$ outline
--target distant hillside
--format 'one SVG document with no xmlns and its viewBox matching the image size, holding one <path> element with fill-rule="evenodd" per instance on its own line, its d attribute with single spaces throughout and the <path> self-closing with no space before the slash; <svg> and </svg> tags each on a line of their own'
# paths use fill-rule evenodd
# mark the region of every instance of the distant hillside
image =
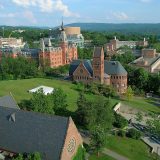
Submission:
<svg viewBox="0 0 160 160">
<path fill-rule="evenodd" d="M 81 27 L 82 30 L 93 31 L 100 31 L 113 32 L 130 33 L 141 33 L 145 34 L 144 33 L 148 34 L 153 33 L 151 34 L 156 34 L 160 35 L 160 23 L 156 24 L 140 24 L 132 23 L 134 24 L 129 23 L 123 24 L 118 24 L 102 23 L 71 23 L 73 24 L 69 24 L 65 26 L 77 26 Z"/>
</svg>

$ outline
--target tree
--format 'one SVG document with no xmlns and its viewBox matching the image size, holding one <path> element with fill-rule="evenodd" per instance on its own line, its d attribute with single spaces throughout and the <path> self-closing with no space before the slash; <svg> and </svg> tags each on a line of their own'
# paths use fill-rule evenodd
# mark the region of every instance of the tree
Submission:
<svg viewBox="0 0 160 160">
<path fill-rule="evenodd" d="M 92 149 L 96 151 L 97 155 L 98 156 L 99 156 L 99 152 L 104 148 L 106 144 L 106 140 L 107 138 L 105 130 L 102 128 L 100 127 L 102 126 L 96 126 L 92 132 L 91 139 L 91 144 L 90 144 Z"/>
<path fill-rule="evenodd" d="M 12 158 L 12 160 L 24 160 L 23 155 L 21 154 L 17 154 L 19 155 L 15 158 Z"/>
<path fill-rule="evenodd" d="M 91 103 L 91 106 L 89 114 L 88 112 L 89 122 L 89 127 L 92 133 L 92 128 L 94 131 L 94 127 L 98 126 L 102 126 L 100 127 L 103 128 L 106 133 L 111 129 L 112 125 L 114 120 L 113 111 L 111 108 L 110 100 L 108 99 L 109 100 L 104 100 L 104 98 L 100 97 L 99 97 Z"/>
<path fill-rule="evenodd" d="M 113 124 L 115 127 L 119 128 L 123 128 L 127 126 L 128 125 L 128 121 L 123 117 L 120 115 L 116 113 L 115 114 L 115 120 Z"/>
<path fill-rule="evenodd" d="M 147 124 L 151 132 L 156 135 L 160 138 L 160 117 L 154 116 L 153 118 L 147 121 Z"/>
<path fill-rule="evenodd" d="M 127 90 L 125 94 L 126 97 L 128 101 L 132 99 L 134 94 L 133 90 L 132 90 L 131 86 L 128 86 Z"/>
<path fill-rule="evenodd" d="M 58 89 L 55 89 L 53 93 L 51 95 L 51 103 L 53 104 L 53 108 L 55 112 L 64 111 L 66 110 L 67 104 L 67 98 L 66 100 L 67 96 L 61 88 L 56 88 Z"/>
<path fill-rule="evenodd" d="M 141 135 L 141 132 L 133 128 L 129 129 L 126 135 L 127 137 L 132 138 L 137 140 L 140 139 Z"/>
<path fill-rule="evenodd" d="M 44 95 L 43 90 L 41 89 L 37 92 L 33 93 L 33 97 L 31 99 L 31 109 L 34 111 L 43 113 L 54 114 L 54 109 L 51 103 L 51 101 L 50 96 L 48 96 Z"/>
<path fill-rule="evenodd" d="M 133 54 L 131 49 L 129 47 L 125 46 L 121 48 L 120 49 L 123 54 L 114 55 L 112 56 L 112 60 L 120 61 L 123 65 L 126 64 L 127 64 L 133 61 L 134 59 L 135 61 L 135 57 L 134 54 Z"/>
<path fill-rule="evenodd" d="M 149 76 L 148 72 L 143 69 L 144 68 L 140 68 L 136 70 L 135 69 L 134 75 L 135 79 L 134 80 L 134 85 L 138 87 L 137 88 L 145 90 L 146 86 L 147 88 Z"/>
<path fill-rule="evenodd" d="M 36 152 L 32 154 L 30 154 L 28 155 L 27 160 L 41 160 L 41 156 L 40 153 Z"/>
<path fill-rule="evenodd" d="M 78 109 L 76 111 L 76 120 L 78 124 L 83 126 L 86 127 L 87 127 L 88 123 L 88 114 L 89 108 L 90 108 L 88 104 L 89 104 L 89 103 L 85 97 L 84 93 L 82 91 L 81 93 L 80 91 L 79 96 L 77 100 L 77 105 Z"/>
</svg>

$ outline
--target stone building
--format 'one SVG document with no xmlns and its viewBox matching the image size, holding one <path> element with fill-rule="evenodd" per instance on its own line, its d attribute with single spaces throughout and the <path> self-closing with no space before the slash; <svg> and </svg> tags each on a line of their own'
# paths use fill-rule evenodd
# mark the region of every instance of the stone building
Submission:
<svg viewBox="0 0 160 160">
<path fill-rule="evenodd" d="M 53 115 L 49 115 L 33 112 L 24 111 L 12 106 L 12 102 L 10 106 L 8 105 L 10 101 L 6 103 L 6 96 L 4 100 L 0 99 L 1 104 L 0 109 L 0 138 L 1 136 L 0 145 L 0 157 L 8 156 L 12 157 L 16 154 L 21 153 L 21 154 L 26 153 L 30 153 L 39 152 L 43 160 L 72 160 L 76 154 L 79 147 L 83 147 L 82 143 L 82 139 L 71 117 L 62 117 Z"/>
<path fill-rule="evenodd" d="M 151 73 L 156 73 L 160 72 L 160 53 L 158 53 L 157 54 L 156 49 L 143 49 L 142 52 L 142 56 L 130 63 L 130 65 L 141 68 L 143 68 L 147 71 Z"/>
<path fill-rule="evenodd" d="M 127 88 L 127 73 L 123 66 L 117 61 L 110 61 L 104 60 L 104 53 L 103 48 L 99 47 L 96 47 L 94 50 L 93 56 L 93 60 L 76 60 L 71 63 L 69 71 L 69 74 L 73 81 L 76 81 L 86 83 L 90 83 L 94 82 L 108 85 L 112 85 L 119 94 L 124 94 Z"/>
<path fill-rule="evenodd" d="M 61 30 L 61 34 L 59 38 L 60 39 L 60 43 L 58 47 L 54 47 L 51 42 L 51 40 L 52 39 L 48 38 L 41 39 L 40 44 L 40 51 L 39 56 L 41 66 L 42 65 L 47 65 L 53 68 L 54 67 L 63 66 L 63 65 L 71 63 L 74 60 L 78 58 L 77 47 L 74 43 L 69 43 L 65 32 L 64 29 L 63 25 L 62 24 Z"/>
<path fill-rule="evenodd" d="M 135 48 L 137 46 L 147 47 L 148 45 L 148 41 L 146 41 L 145 37 L 143 41 L 119 41 L 115 36 L 115 39 L 111 40 L 110 41 L 110 42 L 105 45 L 105 48 L 107 52 L 113 52 L 120 48 L 120 47 L 127 46 L 131 48 Z"/>
</svg>

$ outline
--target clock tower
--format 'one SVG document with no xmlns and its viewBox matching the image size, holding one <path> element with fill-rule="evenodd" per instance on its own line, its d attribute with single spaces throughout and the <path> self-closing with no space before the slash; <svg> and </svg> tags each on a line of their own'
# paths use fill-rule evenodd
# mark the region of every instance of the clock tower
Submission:
<svg viewBox="0 0 160 160">
<path fill-rule="evenodd" d="M 94 49 L 93 56 L 93 60 L 92 64 L 93 68 L 93 81 L 103 84 L 104 82 L 104 52 L 103 47 L 95 47 Z"/>
</svg>

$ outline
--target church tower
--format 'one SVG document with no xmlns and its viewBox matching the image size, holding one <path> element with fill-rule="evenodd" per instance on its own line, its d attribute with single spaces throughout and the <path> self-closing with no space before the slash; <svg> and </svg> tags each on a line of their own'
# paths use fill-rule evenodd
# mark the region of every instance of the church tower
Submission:
<svg viewBox="0 0 160 160">
<path fill-rule="evenodd" d="M 60 28 L 61 32 L 59 39 L 60 37 L 60 46 L 62 50 L 62 63 L 65 65 L 67 62 L 68 48 L 68 42 L 66 34 L 64 28 L 63 22 L 62 20 L 61 30 Z"/>
<path fill-rule="evenodd" d="M 93 81 L 96 82 L 103 84 L 104 82 L 104 52 L 103 47 L 95 47 L 94 49 L 93 56 L 93 60 L 92 64 L 93 68 Z"/>
</svg>

